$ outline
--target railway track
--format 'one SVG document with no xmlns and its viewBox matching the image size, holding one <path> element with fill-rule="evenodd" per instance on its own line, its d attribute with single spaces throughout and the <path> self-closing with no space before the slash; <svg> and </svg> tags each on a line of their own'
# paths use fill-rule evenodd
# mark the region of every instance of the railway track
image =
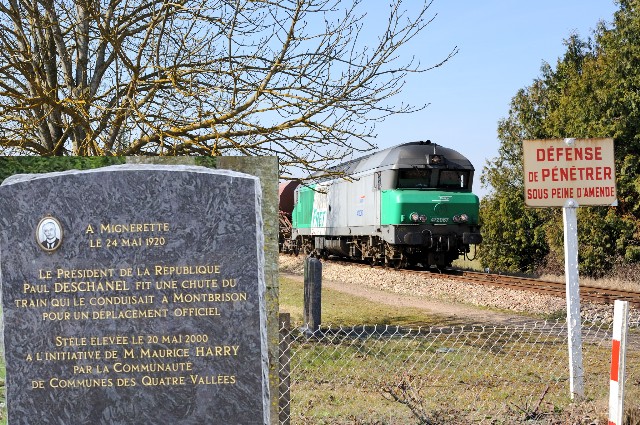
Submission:
<svg viewBox="0 0 640 425">
<path fill-rule="evenodd" d="M 566 284 L 562 282 L 546 281 L 538 279 L 509 276 L 496 274 L 462 271 L 458 271 L 452 276 L 454 279 L 481 284 L 530 291 L 560 297 L 566 297 Z M 640 307 L 640 292 L 614 289 L 591 286 L 580 284 L 580 296 L 581 300 L 592 302 L 607 303 L 611 304 L 616 300 L 622 300 L 629 301 L 630 305 L 636 307 Z"/>
<path fill-rule="evenodd" d="M 556 282 L 524 277 L 520 277 L 497 274 L 474 272 L 459 270 L 450 270 L 446 274 L 450 279 L 479 284 L 532 292 L 565 298 L 566 296 L 566 286 L 565 282 Z M 580 284 L 580 297 L 582 301 L 589 302 L 613 304 L 614 300 L 622 300 L 629 301 L 630 305 L 635 307 L 640 308 L 640 292 L 614 289 L 591 286 Z M 431 271 L 419 270 L 407 270 L 396 270 L 401 273 L 421 274 L 431 276 L 435 273 Z M 364 267 L 373 267 L 368 265 L 341 260 L 334 260 L 334 262 L 341 263 L 347 265 L 360 264 Z"/>
</svg>

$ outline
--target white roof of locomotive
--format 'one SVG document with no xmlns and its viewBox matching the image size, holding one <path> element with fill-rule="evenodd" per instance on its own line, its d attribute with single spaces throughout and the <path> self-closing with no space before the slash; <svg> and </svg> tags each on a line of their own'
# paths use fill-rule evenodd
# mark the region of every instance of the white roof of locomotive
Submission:
<svg viewBox="0 0 640 425">
<path fill-rule="evenodd" d="M 379 171 L 393 169 L 411 168 L 417 166 L 431 168 L 427 161 L 428 156 L 434 154 L 439 154 L 446 158 L 446 168 L 451 169 L 459 169 L 474 170 L 473 166 L 469 160 L 457 151 L 426 141 L 428 142 L 412 142 L 399 145 L 355 159 L 351 161 L 332 167 L 329 171 L 343 172 L 347 175 L 356 175 L 364 172 Z M 319 173 L 318 177 L 322 177 Z"/>
</svg>

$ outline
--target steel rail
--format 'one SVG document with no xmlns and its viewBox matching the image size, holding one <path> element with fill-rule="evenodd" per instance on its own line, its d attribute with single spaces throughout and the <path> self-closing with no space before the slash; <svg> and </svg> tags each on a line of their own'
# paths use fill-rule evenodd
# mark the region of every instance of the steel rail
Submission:
<svg viewBox="0 0 640 425">
<path fill-rule="evenodd" d="M 501 274 L 465 271 L 461 270 L 447 270 L 446 273 L 436 274 L 440 276 L 459 281 L 518 290 L 527 291 L 558 297 L 566 297 L 566 286 L 565 282 L 559 282 L 537 279 L 529 277 L 521 277 Z M 580 284 L 580 298 L 584 301 L 599 303 L 613 304 L 615 300 L 621 300 L 628 301 L 633 307 L 640 307 L 640 292 L 585 285 Z M 407 273 L 428 276 L 436 275 L 433 271 L 415 269 L 391 269 L 401 273 Z M 370 267 L 384 269 L 384 266 L 376 266 L 340 259 L 342 260 L 332 260 L 333 263 L 349 265 L 362 265 L 362 267 Z"/>
<path fill-rule="evenodd" d="M 452 279 L 466 281 L 481 284 L 530 291 L 560 297 L 566 297 L 566 284 L 562 282 L 549 281 L 525 277 L 509 276 L 505 275 L 463 271 L 458 271 L 459 275 L 452 274 Z M 640 292 L 600 287 L 580 284 L 580 299 L 586 301 L 612 304 L 616 299 L 628 301 L 632 305 L 636 307 L 640 307 Z"/>
</svg>

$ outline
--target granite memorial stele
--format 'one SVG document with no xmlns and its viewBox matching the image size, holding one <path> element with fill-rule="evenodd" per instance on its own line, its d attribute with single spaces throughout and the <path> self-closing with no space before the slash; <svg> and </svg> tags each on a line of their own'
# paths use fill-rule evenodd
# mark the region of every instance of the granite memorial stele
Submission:
<svg viewBox="0 0 640 425">
<path fill-rule="evenodd" d="M 9 424 L 265 424 L 270 423 L 264 268 L 260 181 L 256 176 L 195 166 L 123 165 L 83 171 L 11 176 L 0 187 L 0 255 L 8 416 Z"/>
</svg>

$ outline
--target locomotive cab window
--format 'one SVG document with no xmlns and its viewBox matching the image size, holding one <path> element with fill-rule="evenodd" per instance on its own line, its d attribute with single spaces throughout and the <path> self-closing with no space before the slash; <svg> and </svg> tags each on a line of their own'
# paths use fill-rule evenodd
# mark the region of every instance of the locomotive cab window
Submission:
<svg viewBox="0 0 640 425">
<path fill-rule="evenodd" d="M 409 169 L 400 169 L 398 175 L 398 181 L 397 188 L 405 188 L 416 189 L 427 188 L 431 187 L 431 176 L 432 170 L 424 168 L 413 168 Z"/>
<path fill-rule="evenodd" d="M 470 173 L 469 171 L 455 170 L 441 170 L 439 174 L 438 188 L 455 189 L 468 189 L 469 185 L 469 179 Z"/>
</svg>

